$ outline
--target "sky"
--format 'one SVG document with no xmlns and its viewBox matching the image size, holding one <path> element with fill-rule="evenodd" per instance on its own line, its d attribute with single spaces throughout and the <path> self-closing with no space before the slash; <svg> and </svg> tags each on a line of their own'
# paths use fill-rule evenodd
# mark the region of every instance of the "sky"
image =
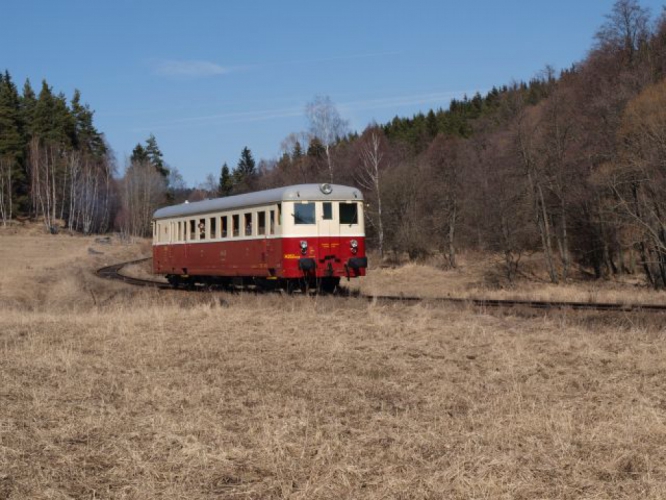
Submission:
<svg viewBox="0 0 666 500">
<path fill-rule="evenodd" d="M 104 133 L 117 158 L 120 174 L 134 146 L 154 134 L 168 164 L 178 170 L 192 188 L 204 181 L 207 173 L 218 177 L 223 162 L 234 168 L 244 147 L 249 147 L 257 159 L 278 158 L 282 141 L 289 133 L 307 130 L 305 106 L 317 96 L 329 96 L 352 130 L 362 131 L 368 124 L 448 106 L 449 100 L 536 76 L 548 64 L 560 71 L 583 59 L 594 43 L 594 35 L 612 9 L 613 0 L 498 0 L 320 1 L 106 0 L 0 0 L 0 70 L 8 69 L 20 90 L 28 77 L 37 92 L 44 78 L 57 91 L 71 97 L 76 88 L 95 113 L 95 126 Z M 661 13 L 663 1 L 642 0 L 655 16 Z"/>
</svg>

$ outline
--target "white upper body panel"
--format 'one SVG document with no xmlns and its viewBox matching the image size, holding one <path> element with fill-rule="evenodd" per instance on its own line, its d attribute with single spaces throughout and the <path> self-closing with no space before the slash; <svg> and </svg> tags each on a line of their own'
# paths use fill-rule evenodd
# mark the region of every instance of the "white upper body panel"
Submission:
<svg viewBox="0 0 666 500">
<path fill-rule="evenodd" d="M 170 218 L 184 217 L 201 214 L 234 210 L 238 209 L 288 201 L 327 201 L 352 200 L 363 201 L 363 196 L 360 190 L 353 187 L 331 184 L 301 184 L 244 194 L 170 206 L 159 209 L 155 212 L 153 218 L 156 220 Z M 324 193 L 323 186 L 330 186 L 331 190 L 329 194 Z"/>
<path fill-rule="evenodd" d="M 363 196 L 357 188 L 337 185 L 304 184 L 246 194 L 177 205 L 159 209 L 154 213 L 153 242 L 157 245 L 202 242 L 286 237 L 295 238 L 332 236 L 364 237 Z"/>
</svg>

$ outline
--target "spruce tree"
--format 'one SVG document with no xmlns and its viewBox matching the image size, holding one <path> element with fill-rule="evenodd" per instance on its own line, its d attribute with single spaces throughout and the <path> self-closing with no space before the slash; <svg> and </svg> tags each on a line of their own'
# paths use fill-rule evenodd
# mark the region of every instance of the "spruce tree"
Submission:
<svg viewBox="0 0 666 500">
<path fill-rule="evenodd" d="M 256 166 L 255 161 L 249 148 L 245 147 L 242 151 L 239 161 L 234 173 L 238 183 L 254 178 L 256 174 Z"/>
<path fill-rule="evenodd" d="M 47 138 L 51 139 L 51 134 L 54 128 L 53 125 L 55 113 L 55 99 L 47 82 L 43 79 L 41 90 L 34 106 L 31 127 L 31 132 L 33 137 L 37 137 L 43 140 Z"/>
<path fill-rule="evenodd" d="M 432 139 L 438 134 L 438 121 L 434 112 L 431 108 L 426 117 L 426 127 L 429 138 Z"/>
<path fill-rule="evenodd" d="M 299 141 L 296 141 L 293 150 L 292 154 L 292 158 L 295 162 L 299 159 L 304 155 L 302 147 Z"/>
<path fill-rule="evenodd" d="M 130 159 L 130 163 L 141 163 L 149 161 L 149 157 L 147 152 L 145 148 L 139 143 L 138 143 L 133 150 Z"/>
<path fill-rule="evenodd" d="M 163 177 L 168 178 L 169 170 L 164 163 L 163 158 L 163 154 L 157 144 L 156 137 L 151 133 L 149 137 L 146 141 L 146 145 L 145 150 L 149 160 L 157 170 Z"/>
<path fill-rule="evenodd" d="M 221 172 L 219 180 L 218 191 L 218 195 L 221 197 L 229 196 L 233 190 L 234 180 L 226 161 L 221 168 Z"/>
<path fill-rule="evenodd" d="M 76 88 L 71 103 L 71 112 L 74 119 L 74 144 L 76 149 L 79 149 L 86 153 L 92 154 L 95 158 L 100 158 L 106 153 L 107 149 L 102 136 L 93 125 L 93 113 L 87 104 L 82 105 L 80 101 L 81 96 L 80 91 Z"/>
<path fill-rule="evenodd" d="M 234 192 L 240 194 L 255 189 L 256 180 L 258 176 L 256 169 L 255 161 L 249 148 L 245 147 L 242 151 L 238 164 L 233 173 L 233 178 Z"/>
<path fill-rule="evenodd" d="M 9 73 L 5 71 L 5 75 L 0 75 L 0 156 L 6 157 L 9 156 L 14 160 L 19 156 L 24 146 L 24 139 L 22 136 L 22 130 L 20 103 L 20 99 L 16 87 L 12 81 Z"/>
<path fill-rule="evenodd" d="M 21 121 L 23 125 L 25 134 L 28 136 L 32 136 L 34 127 L 34 113 L 37 101 L 36 95 L 32 87 L 29 79 L 26 79 L 23 89 L 22 95 L 20 99 Z"/>
<path fill-rule="evenodd" d="M 309 144 L 307 152 L 307 156 L 315 158 L 320 158 L 324 157 L 326 153 L 325 148 L 321 141 L 317 137 L 313 137 Z"/>
<path fill-rule="evenodd" d="M 26 179 L 22 166 L 23 154 L 25 144 L 22 129 L 20 105 L 20 99 L 16 88 L 7 70 L 4 75 L 0 74 L 0 210 L 3 222 L 12 218 L 18 205 L 22 204 L 22 197 L 27 190 Z"/>
</svg>

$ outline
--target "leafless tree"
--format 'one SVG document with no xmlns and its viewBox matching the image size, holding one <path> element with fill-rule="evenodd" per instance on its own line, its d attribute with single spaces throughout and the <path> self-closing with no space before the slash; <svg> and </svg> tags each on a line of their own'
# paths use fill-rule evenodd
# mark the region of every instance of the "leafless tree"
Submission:
<svg viewBox="0 0 666 500">
<path fill-rule="evenodd" d="M 457 267 L 456 256 L 456 239 L 461 217 L 461 205 L 464 191 L 463 186 L 463 172 L 469 163 L 466 158 L 465 144 L 463 140 L 444 136 L 440 134 L 432 142 L 423 156 L 423 160 L 426 165 L 428 176 L 423 188 L 425 197 L 429 199 L 429 213 L 431 214 L 433 235 L 438 237 L 443 252 L 448 258 L 449 266 L 453 268 Z"/>
<path fill-rule="evenodd" d="M 111 158 L 107 156 L 99 158 L 73 149 L 66 156 L 67 174 L 65 178 L 68 189 L 67 227 L 71 230 L 81 231 L 85 234 L 100 231 L 105 231 L 108 227 L 109 208 L 110 202 L 112 178 Z"/>
<path fill-rule="evenodd" d="M 650 32 L 649 26 L 650 18 L 649 9 L 642 7 L 637 0 L 616 0 L 611 13 L 606 16 L 607 20 L 596 35 L 599 46 L 605 50 L 623 50 L 627 55 L 629 62 L 633 61 L 635 53 L 647 42 Z"/>
<path fill-rule="evenodd" d="M 518 121 L 516 131 L 516 151 L 521 163 L 528 185 L 533 207 L 533 217 L 541 238 L 543 251 L 545 256 L 550 280 L 554 283 L 559 283 L 559 278 L 555 266 L 552 249 L 552 235 L 550 219 L 545 192 L 546 188 L 545 176 L 543 170 L 543 157 L 539 152 L 537 143 L 540 125 L 533 109 L 522 113 Z"/>
<path fill-rule="evenodd" d="M 35 137 L 29 143 L 29 163 L 31 178 L 31 192 L 34 215 L 41 215 L 47 230 L 52 232 L 57 230 L 56 221 L 58 212 L 57 165 L 59 157 L 59 149 L 55 144 L 42 142 L 39 138 Z"/>
<path fill-rule="evenodd" d="M 348 130 L 348 122 L 342 119 L 336 107 L 329 96 L 316 96 L 313 100 L 306 105 L 305 111 L 309 124 L 309 131 L 311 140 L 315 138 L 321 142 L 324 147 L 330 182 L 334 181 L 334 167 L 331 152 L 331 146 L 340 138 L 347 134 Z"/>
<path fill-rule="evenodd" d="M 209 173 L 206 177 L 204 182 L 197 187 L 205 193 L 205 198 L 213 198 L 217 197 L 218 188 L 219 182 L 213 174 Z"/>
<path fill-rule="evenodd" d="M 166 187 L 166 180 L 149 161 L 137 161 L 129 164 L 122 181 L 120 214 L 117 219 L 122 233 L 127 239 L 136 236 L 148 236 L 150 232 L 150 226 L 153 212 L 165 201 Z"/>
<path fill-rule="evenodd" d="M 666 173 L 663 168 L 666 163 L 666 95 L 666 83 L 662 82 L 648 88 L 628 104 L 623 119 L 622 127 L 619 132 L 622 146 L 618 160 L 613 164 L 607 177 L 609 185 L 619 206 L 630 222 L 643 236 L 641 253 L 645 263 L 650 267 L 649 254 L 654 254 L 656 273 L 662 286 L 666 286 L 666 203 L 663 194 L 666 189 Z M 645 269 L 649 279 L 657 283 L 650 270 Z"/>
<path fill-rule="evenodd" d="M 384 258 L 384 231 L 383 216 L 382 195 L 384 172 L 388 167 L 386 150 L 387 148 L 386 139 L 381 129 L 375 126 L 367 129 L 360 140 L 359 153 L 361 161 L 359 168 L 355 171 L 355 178 L 362 189 L 371 194 L 375 205 L 371 205 L 369 221 L 375 226 L 377 233 L 377 241 L 380 258 Z"/>
</svg>

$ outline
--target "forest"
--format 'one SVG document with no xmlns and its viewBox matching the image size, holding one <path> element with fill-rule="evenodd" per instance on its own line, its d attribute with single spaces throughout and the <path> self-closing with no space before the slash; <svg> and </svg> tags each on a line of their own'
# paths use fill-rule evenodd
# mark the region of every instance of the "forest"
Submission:
<svg viewBox="0 0 666 500">
<path fill-rule="evenodd" d="M 635 0 L 617 0 L 598 31 L 585 59 L 558 73 L 548 66 L 528 82 L 513 82 L 476 95 L 452 101 L 449 107 L 368 126 L 362 133 L 351 131 L 329 97 L 319 96 L 306 106 L 309 129 L 286 136 L 279 159 L 255 161 L 249 148 L 244 148 L 235 169 L 223 164 L 218 178 L 211 175 L 198 189 L 187 189 L 176 168 L 168 167 L 153 135 L 135 148 L 121 175 L 104 135 L 93 125 L 93 112 L 76 91 L 70 101 L 44 82 L 37 95 L 28 80 L 20 93 L 7 70 L 0 78 L 0 219 L 4 225 L 16 217 L 44 220 L 45 229 L 54 232 L 63 227 L 85 233 L 120 231 L 127 236 L 147 234 L 153 209 L 166 204 L 306 182 L 331 182 L 356 185 L 365 193 L 368 237 L 381 258 L 444 256 L 449 267 L 457 267 L 459 253 L 471 250 L 501 255 L 507 280 L 515 279 L 524 255 L 542 253 L 544 272 L 553 283 L 565 282 L 578 270 L 598 279 L 640 273 L 653 288 L 666 288 L 666 16 L 655 18 Z"/>
</svg>

